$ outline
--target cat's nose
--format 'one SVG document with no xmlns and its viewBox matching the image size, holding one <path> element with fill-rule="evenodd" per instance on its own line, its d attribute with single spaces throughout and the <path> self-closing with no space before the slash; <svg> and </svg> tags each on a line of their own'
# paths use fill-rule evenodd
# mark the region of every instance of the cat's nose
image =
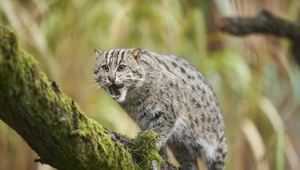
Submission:
<svg viewBox="0 0 300 170">
<path fill-rule="evenodd" d="M 115 81 L 115 76 L 109 76 L 108 78 L 110 82 L 114 83 Z"/>
</svg>

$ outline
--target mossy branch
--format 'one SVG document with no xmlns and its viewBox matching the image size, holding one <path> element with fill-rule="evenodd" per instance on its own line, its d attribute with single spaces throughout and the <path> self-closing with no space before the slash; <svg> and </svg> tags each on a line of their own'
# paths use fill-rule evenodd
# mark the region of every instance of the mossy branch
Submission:
<svg viewBox="0 0 300 170">
<path fill-rule="evenodd" d="M 294 57 L 298 64 L 300 65 L 300 24 L 291 22 L 287 20 L 278 17 L 267 11 L 264 10 L 255 17 L 244 18 L 242 17 L 229 17 L 221 19 L 219 23 L 221 31 L 234 35 L 239 36 L 243 36 L 251 34 L 268 34 L 276 36 L 285 37 L 291 40 L 292 44 L 292 48 L 291 50 Z"/>
<path fill-rule="evenodd" d="M 95 121 L 89 118 L 82 112 L 74 101 L 60 91 L 55 82 L 49 80 L 47 76 L 37 68 L 37 64 L 33 57 L 18 48 L 18 43 L 15 34 L 10 30 L 0 26 L 0 119 L 16 131 L 40 157 L 35 161 L 48 164 L 58 169 L 65 170 L 71 170 L 122 169 L 155 169 L 152 164 L 159 165 L 161 169 L 177 169 L 173 166 L 163 162 L 157 151 L 156 145 L 157 141 L 155 132 L 145 132 L 138 135 L 136 139 L 129 139 L 128 137 L 108 131 Z"/>
</svg>

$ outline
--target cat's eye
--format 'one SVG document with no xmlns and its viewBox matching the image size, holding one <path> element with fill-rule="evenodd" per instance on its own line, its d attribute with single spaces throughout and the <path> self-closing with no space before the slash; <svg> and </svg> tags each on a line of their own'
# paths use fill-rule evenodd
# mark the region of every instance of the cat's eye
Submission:
<svg viewBox="0 0 300 170">
<path fill-rule="evenodd" d="M 118 73 L 119 72 L 123 71 L 126 67 L 125 65 L 120 65 L 117 69 Z"/>
<path fill-rule="evenodd" d="M 108 73 L 109 69 L 108 65 L 103 65 L 102 68 L 106 73 L 107 71 Z"/>
</svg>

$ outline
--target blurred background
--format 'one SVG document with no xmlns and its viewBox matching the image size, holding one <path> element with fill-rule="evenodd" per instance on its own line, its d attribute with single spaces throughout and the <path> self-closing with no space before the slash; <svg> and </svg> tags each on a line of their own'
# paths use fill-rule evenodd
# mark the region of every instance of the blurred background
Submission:
<svg viewBox="0 0 300 170">
<path fill-rule="evenodd" d="M 263 8 L 276 15 L 294 22 L 300 22 L 300 0 L 294 0 L 155 0 L 151 1 L 131 0 L 74 0 L 70 1 L 56 0 L 0 0 L 0 25 L 8 26 L 15 30 L 19 38 L 20 47 L 33 55 L 39 61 L 39 66 L 52 80 L 56 81 L 62 91 L 78 102 L 82 110 L 90 117 L 97 120 L 104 126 L 111 130 L 134 137 L 139 130 L 135 124 L 118 105 L 102 90 L 97 87 L 93 78 L 93 68 L 96 61 L 92 49 L 97 48 L 103 51 L 114 48 L 121 48 L 142 47 L 156 52 L 171 53 L 182 56 L 195 65 L 211 83 L 216 93 L 225 116 L 226 131 L 229 147 L 226 166 L 228 170 L 299 170 L 300 144 L 300 71 L 290 51 L 290 45 L 288 40 L 267 35 L 253 35 L 245 37 L 236 37 L 219 32 L 217 24 L 220 19 L 225 16 L 238 16 L 249 17 L 257 15 Z M 38 158 L 36 153 L 30 149 L 24 140 L 0 120 L 0 170 L 53 170 L 50 166 L 34 163 L 33 159 Z"/>
</svg>

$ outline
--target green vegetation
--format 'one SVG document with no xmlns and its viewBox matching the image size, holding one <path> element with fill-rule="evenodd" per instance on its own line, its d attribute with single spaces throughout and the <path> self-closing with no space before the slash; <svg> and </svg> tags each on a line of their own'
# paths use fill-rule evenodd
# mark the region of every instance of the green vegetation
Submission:
<svg viewBox="0 0 300 170">
<path fill-rule="evenodd" d="M 97 90 L 92 76 L 94 63 L 93 49 L 97 48 L 104 51 L 112 48 L 140 47 L 159 52 L 172 53 L 182 56 L 198 67 L 214 88 L 225 116 L 226 130 L 229 146 L 229 152 L 227 160 L 227 169 L 275 169 L 279 170 L 286 169 L 296 170 L 300 168 L 299 161 L 299 147 L 300 127 L 299 123 L 300 103 L 300 74 L 299 67 L 293 60 L 289 50 L 289 44 L 287 40 L 277 38 L 264 35 L 253 35 L 245 37 L 235 37 L 217 32 L 216 24 L 221 14 L 234 14 L 244 16 L 255 16 L 263 7 L 276 14 L 295 22 L 300 9 L 300 0 L 265 0 L 261 2 L 248 0 L 223 1 L 220 5 L 217 0 L 213 1 L 199 0 L 186 1 L 162 0 L 149 1 L 131 0 L 112 1 L 100 0 L 82 1 L 78 0 L 70 1 L 48 0 L 31 1 L 11 0 L 0 0 L 0 25 L 9 26 L 17 32 L 20 42 L 19 46 L 35 56 L 41 69 L 55 81 L 63 91 L 76 101 L 87 116 L 96 120 L 109 129 L 132 137 L 137 134 L 138 128 L 120 108 L 103 90 Z M 42 165 L 35 164 L 32 160 L 37 157 L 28 147 L 18 135 L 2 122 L 0 122 L 0 169 L 10 170 L 48 168 Z M 85 134 L 80 131 L 73 134 Z"/>
</svg>

